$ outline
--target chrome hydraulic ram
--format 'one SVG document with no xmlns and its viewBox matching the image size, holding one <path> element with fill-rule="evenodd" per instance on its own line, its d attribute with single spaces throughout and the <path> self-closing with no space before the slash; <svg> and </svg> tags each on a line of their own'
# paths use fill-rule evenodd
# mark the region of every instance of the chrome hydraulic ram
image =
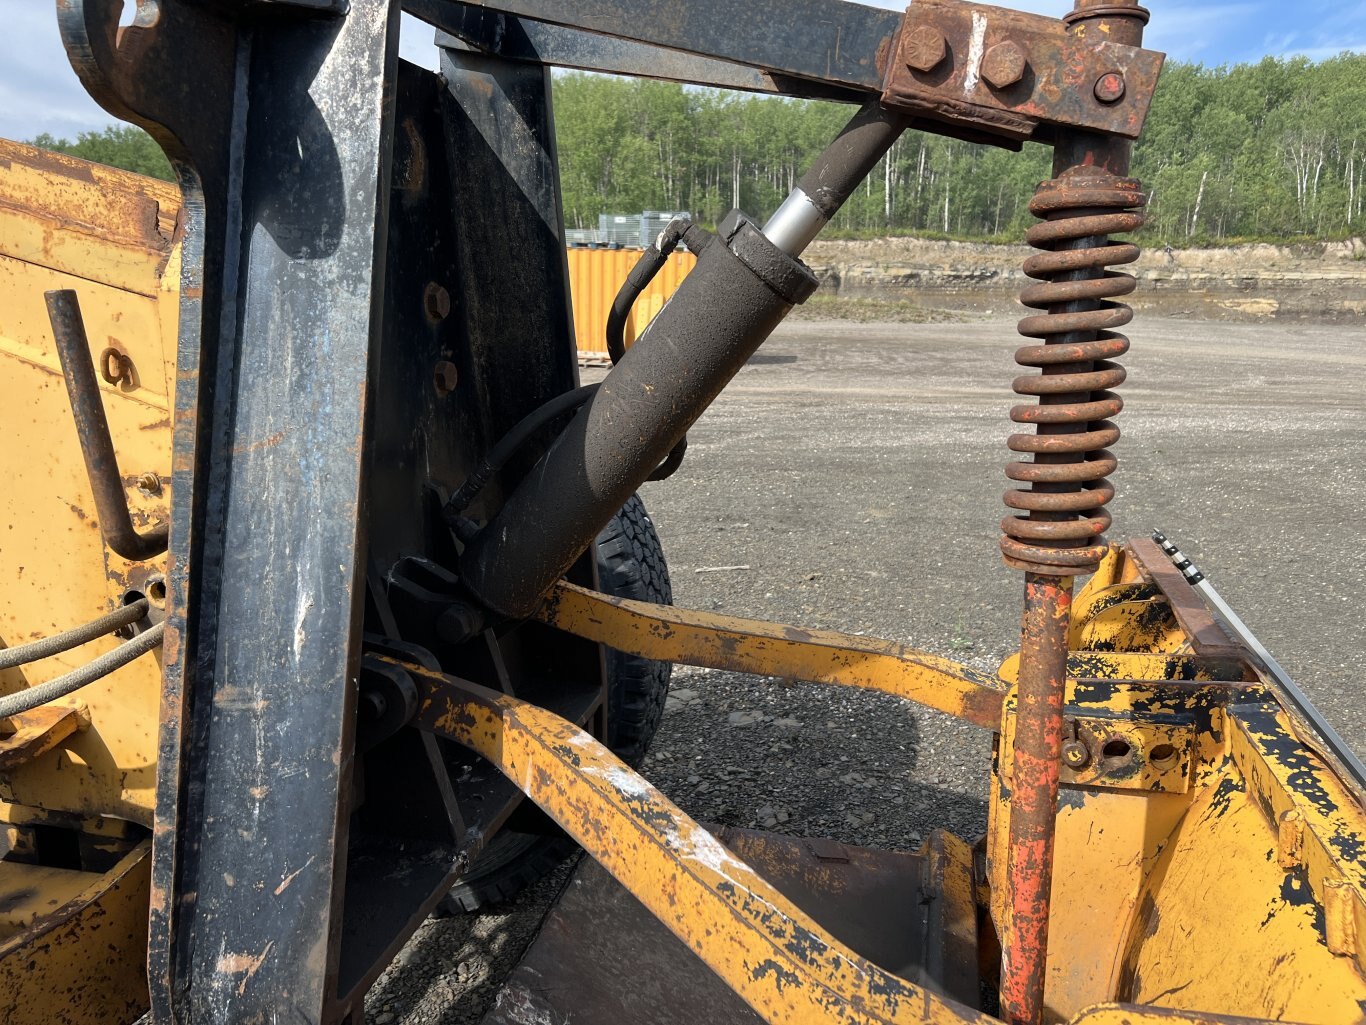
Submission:
<svg viewBox="0 0 1366 1025">
<path fill-rule="evenodd" d="M 502 508 L 468 544 L 460 564 L 465 587 L 486 609 L 508 618 L 525 618 L 636 489 L 641 486 L 794 305 L 804 301 L 817 287 L 815 276 L 797 257 L 907 127 L 907 118 L 872 101 L 864 105 L 810 169 L 764 231 L 737 210 L 727 217 L 714 235 L 690 226 L 683 241 L 697 256 L 697 265 L 636 344 L 627 350 L 594 394 L 510 495 Z"/>
</svg>

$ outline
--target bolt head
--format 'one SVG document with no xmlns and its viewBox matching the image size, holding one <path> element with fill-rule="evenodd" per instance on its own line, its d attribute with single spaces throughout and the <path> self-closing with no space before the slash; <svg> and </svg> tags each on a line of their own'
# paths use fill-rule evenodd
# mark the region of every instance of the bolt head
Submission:
<svg viewBox="0 0 1366 1025">
<path fill-rule="evenodd" d="M 1062 750 L 1062 760 L 1070 769 L 1077 770 L 1083 768 L 1090 762 L 1090 752 L 1084 744 L 1076 741 L 1064 743 Z"/>
<path fill-rule="evenodd" d="M 1094 95 L 1098 101 L 1108 104 L 1118 102 L 1125 94 L 1126 87 L 1124 77 L 1120 72 L 1112 71 L 1100 76 L 1094 86 Z"/>
<path fill-rule="evenodd" d="M 444 396 L 454 391 L 458 383 L 458 369 L 452 362 L 443 360 L 436 363 L 433 369 L 433 384 L 439 396 Z"/>
<path fill-rule="evenodd" d="M 906 37 L 902 50 L 907 66 L 914 71 L 929 72 L 942 62 L 946 54 L 946 43 L 942 33 L 928 26 L 922 25 L 911 29 Z"/>
<path fill-rule="evenodd" d="M 1013 40 L 1006 40 L 993 46 L 987 50 L 982 60 L 981 71 L 982 78 L 993 88 L 1004 89 L 1016 84 L 1022 79 L 1027 68 L 1027 61 L 1023 50 Z"/>
<path fill-rule="evenodd" d="M 455 644 L 463 643 L 477 634 L 483 627 L 483 621 L 478 611 L 462 602 L 456 602 L 445 609 L 438 617 L 436 623 L 436 630 L 439 637 L 448 643 Z"/>
<path fill-rule="evenodd" d="M 433 281 L 426 286 L 423 297 L 424 310 L 429 321 L 435 324 L 443 320 L 450 314 L 451 304 L 449 292 L 443 287 Z"/>
</svg>

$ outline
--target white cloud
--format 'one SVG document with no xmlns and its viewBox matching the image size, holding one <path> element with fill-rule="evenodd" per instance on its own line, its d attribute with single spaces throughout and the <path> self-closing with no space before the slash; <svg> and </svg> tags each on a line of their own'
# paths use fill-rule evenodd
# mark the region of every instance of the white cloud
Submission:
<svg viewBox="0 0 1366 1025">
<path fill-rule="evenodd" d="M 27 0 L 2 0 L 5 11 L 5 56 L 0 68 L 0 137 L 26 139 L 45 131 L 55 135 L 71 137 L 81 131 L 100 128 L 116 120 L 96 104 L 84 90 L 71 67 L 60 39 L 54 6 L 50 3 Z"/>
</svg>

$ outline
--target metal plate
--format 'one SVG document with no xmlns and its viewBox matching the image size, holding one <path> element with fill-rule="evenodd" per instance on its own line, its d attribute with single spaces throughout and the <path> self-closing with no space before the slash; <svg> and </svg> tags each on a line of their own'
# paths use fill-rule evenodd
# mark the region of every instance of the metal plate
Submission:
<svg viewBox="0 0 1366 1025">
<path fill-rule="evenodd" d="M 720 840 L 841 941 L 884 968 L 970 1006 L 978 1007 L 976 910 L 972 902 L 970 850 L 949 834 L 937 834 L 916 854 L 871 850 L 818 839 L 802 839 L 749 830 L 724 828 L 712 830 Z M 595 861 L 584 859 L 543 925 L 541 932 L 505 986 L 482 1025 L 515 1025 L 544 1021 L 586 1023 L 650 1022 L 654 1025 L 695 1025 L 700 1022 L 746 1025 L 763 1021 Z"/>
</svg>

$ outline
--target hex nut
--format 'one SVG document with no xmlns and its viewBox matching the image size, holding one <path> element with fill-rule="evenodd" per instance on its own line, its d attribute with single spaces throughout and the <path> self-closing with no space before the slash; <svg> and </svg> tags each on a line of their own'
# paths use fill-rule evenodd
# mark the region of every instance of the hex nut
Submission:
<svg viewBox="0 0 1366 1025">
<path fill-rule="evenodd" d="M 1062 760 L 1069 769 L 1078 770 L 1087 766 L 1091 759 L 1090 751 L 1083 742 L 1076 741 L 1065 742 L 1062 748 Z"/>
<path fill-rule="evenodd" d="M 903 52 L 909 69 L 921 72 L 929 72 L 939 65 L 946 55 L 946 41 L 940 32 L 928 26 L 920 25 L 910 30 L 903 44 Z"/>
<path fill-rule="evenodd" d="M 981 71 L 982 78 L 993 88 L 1004 89 L 1016 84 L 1023 78 L 1028 63 L 1022 50 L 1013 40 L 1006 40 L 996 44 L 987 50 L 982 60 Z"/>
</svg>

